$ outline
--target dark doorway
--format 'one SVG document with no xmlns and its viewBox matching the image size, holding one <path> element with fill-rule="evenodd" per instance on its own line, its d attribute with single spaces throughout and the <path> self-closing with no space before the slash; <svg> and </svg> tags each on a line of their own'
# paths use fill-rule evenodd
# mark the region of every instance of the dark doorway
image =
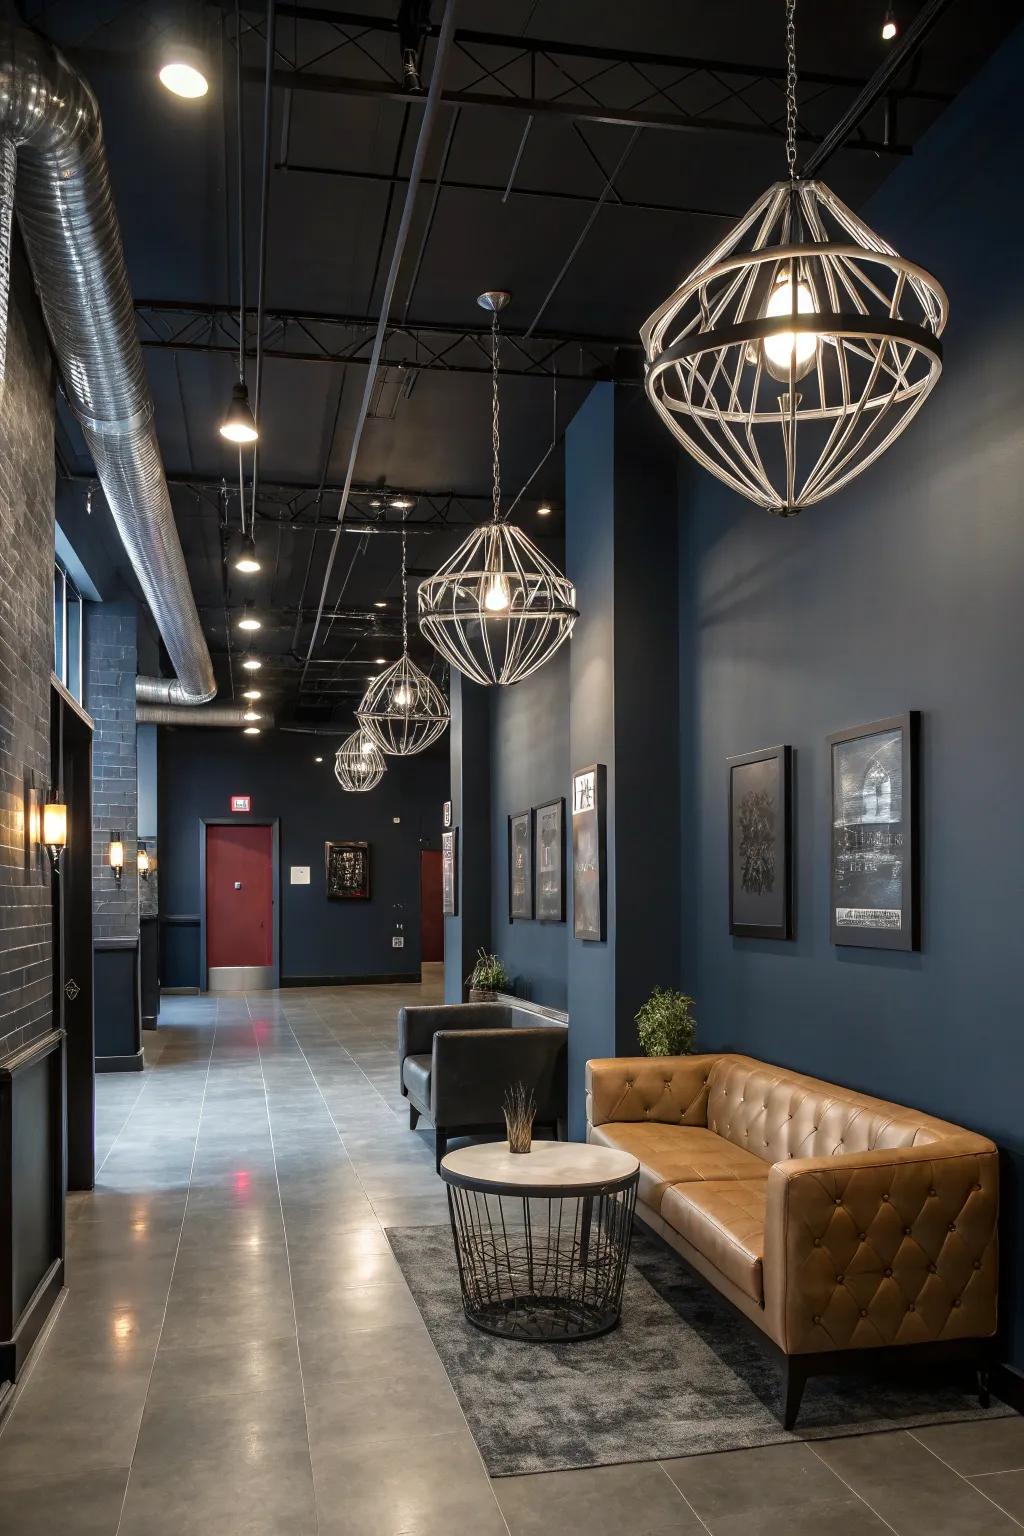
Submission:
<svg viewBox="0 0 1024 1536">
<path fill-rule="evenodd" d="M 421 960 L 425 964 L 444 960 L 444 927 L 442 909 L 442 853 L 438 850 L 421 850 L 420 867 Z"/>
<path fill-rule="evenodd" d="M 53 877 L 53 1020 L 66 1031 L 67 1111 L 67 1183 L 70 1190 L 92 1189 L 95 1177 L 95 1061 L 92 905 L 92 720 L 55 677 L 51 681 L 51 788 L 60 789 L 67 804 L 68 842 L 60 861 L 60 875 Z"/>
<path fill-rule="evenodd" d="M 269 988 L 277 984 L 275 909 L 276 885 L 276 827 L 267 823 L 233 823 L 207 822 L 204 829 L 203 888 L 206 986 L 209 991 Z"/>
</svg>

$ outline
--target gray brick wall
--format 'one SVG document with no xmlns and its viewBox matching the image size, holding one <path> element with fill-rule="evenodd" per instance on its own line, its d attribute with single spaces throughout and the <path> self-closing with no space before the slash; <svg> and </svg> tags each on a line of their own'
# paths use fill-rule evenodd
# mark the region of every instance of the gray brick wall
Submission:
<svg viewBox="0 0 1024 1536">
<path fill-rule="evenodd" d="M 52 364 L 43 325 L 23 254 L 14 244 L 6 355 L 6 376 L 0 400 L 0 1058 L 50 1030 L 52 1018 L 51 884 L 47 854 L 32 837 L 33 823 L 50 787 L 49 733 L 55 485 Z"/>
<path fill-rule="evenodd" d="M 135 705 L 135 679 L 137 671 L 137 604 L 132 598 L 85 605 L 85 706 L 94 720 L 93 757 L 93 892 L 94 938 L 137 937 L 139 929 L 139 897 L 136 860 L 137 838 L 137 775 Z M 108 847 L 113 829 L 121 832 L 125 849 L 125 866 L 120 888 L 115 882 L 108 863 Z"/>
</svg>

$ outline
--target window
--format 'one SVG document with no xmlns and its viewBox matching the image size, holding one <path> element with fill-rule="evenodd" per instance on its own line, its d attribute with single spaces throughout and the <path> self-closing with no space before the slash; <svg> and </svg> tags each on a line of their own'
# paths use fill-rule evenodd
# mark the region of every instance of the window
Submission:
<svg viewBox="0 0 1024 1536">
<path fill-rule="evenodd" d="M 82 700 L 82 596 L 61 562 L 57 560 L 54 567 L 54 654 L 53 671 L 76 700 Z"/>
</svg>

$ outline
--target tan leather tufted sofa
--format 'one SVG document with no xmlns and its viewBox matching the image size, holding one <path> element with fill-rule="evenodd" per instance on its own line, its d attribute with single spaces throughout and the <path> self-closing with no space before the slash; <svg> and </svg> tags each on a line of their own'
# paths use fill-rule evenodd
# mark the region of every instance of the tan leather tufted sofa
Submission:
<svg viewBox="0 0 1024 1536">
<path fill-rule="evenodd" d="M 966 1355 L 983 1367 L 997 1324 L 998 1153 L 991 1141 L 947 1122 L 743 1056 L 710 1054 L 684 1057 L 594 1059 L 586 1067 L 588 1140 L 629 1150 L 641 1163 L 637 1213 L 745 1315 L 781 1353 L 785 1367 L 787 1428 L 795 1421 L 805 1378 L 816 1371 L 842 1369 L 854 1352 L 920 1346 L 919 1353 Z"/>
</svg>

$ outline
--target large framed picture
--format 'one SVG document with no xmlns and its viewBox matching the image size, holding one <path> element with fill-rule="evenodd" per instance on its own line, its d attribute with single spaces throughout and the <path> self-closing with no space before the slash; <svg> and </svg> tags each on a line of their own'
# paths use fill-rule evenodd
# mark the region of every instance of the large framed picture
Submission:
<svg viewBox="0 0 1024 1536">
<path fill-rule="evenodd" d="M 909 951 L 919 947 L 917 788 L 920 713 L 911 712 L 829 736 L 831 834 L 830 845 L 830 929 L 832 944 Z"/>
<path fill-rule="evenodd" d="M 326 891 L 329 900 L 367 900 L 370 896 L 370 845 L 366 842 L 349 841 L 337 842 L 327 841 L 325 845 Z"/>
<path fill-rule="evenodd" d="M 604 941 L 606 937 L 606 792 L 607 776 L 605 764 L 594 764 L 573 773 L 572 786 L 572 821 L 574 937 L 590 941 Z"/>
<path fill-rule="evenodd" d="M 537 807 L 534 812 L 536 887 L 536 916 L 538 921 L 559 923 L 565 921 L 565 848 L 564 825 L 565 799 L 561 797 L 553 801 Z"/>
<path fill-rule="evenodd" d="M 518 919 L 533 919 L 534 913 L 532 827 L 532 811 L 528 810 L 508 816 L 508 874 L 509 922 Z"/>
<path fill-rule="evenodd" d="M 442 832 L 442 915 L 447 916 L 457 915 L 458 907 L 458 828 Z"/>
<path fill-rule="evenodd" d="M 729 932 L 736 937 L 789 940 L 793 937 L 791 808 L 792 792 L 792 747 L 777 746 L 728 758 L 729 890 Z"/>
</svg>

